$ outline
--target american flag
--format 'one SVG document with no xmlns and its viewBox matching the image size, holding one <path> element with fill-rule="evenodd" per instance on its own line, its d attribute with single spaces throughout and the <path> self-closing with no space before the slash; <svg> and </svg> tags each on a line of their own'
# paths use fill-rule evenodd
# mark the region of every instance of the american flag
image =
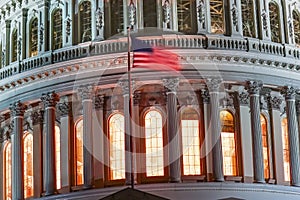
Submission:
<svg viewBox="0 0 300 200">
<path fill-rule="evenodd" d="M 156 70 L 167 71 L 179 71 L 181 70 L 181 66 L 179 62 L 179 56 L 176 54 L 166 49 L 161 48 L 157 47 L 153 47 L 141 40 L 139 40 L 133 37 L 131 37 L 131 41 L 133 52 L 133 68 L 147 68 Z"/>
</svg>

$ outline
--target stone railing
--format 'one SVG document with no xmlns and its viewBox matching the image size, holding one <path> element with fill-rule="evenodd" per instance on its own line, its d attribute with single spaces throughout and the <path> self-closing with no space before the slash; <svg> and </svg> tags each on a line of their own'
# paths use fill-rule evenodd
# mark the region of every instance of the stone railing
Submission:
<svg viewBox="0 0 300 200">
<path fill-rule="evenodd" d="M 290 59 L 300 60 L 300 48 L 286 44 L 273 43 L 269 41 L 264 41 L 253 38 L 247 38 L 237 37 L 239 38 L 211 35 L 177 35 L 150 36 L 138 38 L 152 45 L 163 46 L 181 49 L 204 49 L 224 50 L 237 51 L 238 55 L 241 52 L 253 52 L 282 57 L 292 58 Z M 25 59 L 19 62 L 15 62 L 0 69 L 0 80 L 7 78 L 15 74 L 24 72 L 36 68 L 52 64 L 80 58 L 98 55 L 110 54 L 124 52 L 128 50 L 127 37 L 113 40 L 107 40 L 96 42 L 89 42 L 80 44 L 75 46 L 67 47 L 52 51 L 41 53 L 37 56 Z M 299 68 L 298 64 L 295 61 L 295 65 L 297 69 Z"/>
</svg>

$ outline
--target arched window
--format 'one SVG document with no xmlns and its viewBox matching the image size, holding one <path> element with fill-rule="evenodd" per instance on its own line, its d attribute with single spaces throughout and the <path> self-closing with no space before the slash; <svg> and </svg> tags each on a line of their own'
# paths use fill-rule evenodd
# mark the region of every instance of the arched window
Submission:
<svg viewBox="0 0 300 200">
<path fill-rule="evenodd" d="M 274 42 L 280 43 L 282 42 L 281 39 L 280 22 L 279 8 L 276 2 L 270 2 L 269 5 L 269 15 L 270 19 L 271 41 Z"/>
<path fill-rule="evenodd" d="M 254 13 L 254 5 L 253 0 L 241 0 L 242 16 L 243 34 L 243 36 L 256 38 L 255 28 Z"/>
<path fill-rule="evenodd" d="M 62 37 L 62 9 L 56 9 L 53 13 L 53 21 L 52 19 L 53 25 L 52 42 L 52 49 L 55 50 L 61 48 L 62 48 L 62 42 L 63 44 Z"/>
<path fill-rule="evenodd" d="M 178 31 L 187 34 L 194 34 L 197 32 L 197 28 L 196 9 L 196 1 L 194 0 L 177 0 L 177 9 L 178 27 Z"/>
<path fill-rule="evenodd" d="M 24 197 L 27 198 L 33 196 L 34 192 L 33 177 L 33 138 L 32 134 L 28 133 L 24 133 L 26 134 L 23 140 L 24 148 Z"/>
<path fill-rule="evenodd" d="M 12 46 L 11 53 L 11 62 L 13 62 L 17 61 L 18 49 L 18 33 L 16 29 L 12 32 L 11 48 Z"/>
<path fill-rule="evenodd" d="M 146 153 L 146 176 L 150 177 L 153 176 L 163 176 L 164 174 L 163 142 L 162 121 L 162 117 L 161 115 L 158 111 L 154 110 L 150 110 L 145 116 L 145 131 Z"/>
<path fill-rule="evenodd" d="M 112 0 L 108 1 L 105 1 L 105 28 L 105 33 L 107 38 L 119 33 L 121 33 L 124 29 L 124 19 L 123 0 Z"/>
<path fill-rule="evenodd" d="M 183 161 L 183 174 L 186 175 L 199 175 L 201 174 L 200 151 L 200 143 L 199 124 L 199 120 L 197 112 L 193 109 L 191 108 L 187 108 L 182 112 L 181 117 L 181 125 L 182 139 Z"/>
<path fill-rule="evenodd" d="M 262 134 L 262 143 L 263 149 L 264 167 L 264 175 L 265 179 L 269 179 L 270 175 L 269 155 L 269 149 L 268 136 L 267 123 L 266 118 L 262 115 L 260 115 L 261 126 Z"/>
<path fill-rule="evenodd" d="M 290 181 L 290 165 L 289 152 L 289 148 L 288 131 L 288 125 L 287 118 L 283 118 L 281 123 L 282 127 L 282 137 L 283 151 L 283 155 L 284 173 L 284 180 L 286 181 Z"/>
<path fill-rule="evenodd" d="M 91 41 L 92 37 L 91 26 L 91 2 L 89 1 L 83 1 L 79 6 L 79 30 L 80 42 L 84 42 Z"/>
<path fill-rule="evenodd" d="M 210 0 L 210 6 L 211 30 L 212 33 L 220 34 L 224 34 L 225 33 L 224 16 L 223 0 Z"/>
<path fill-rule="evenodd" d="M 222 151 L 223 155 L 223 167 L 224 175 L 233 176 L 237 175 L 237 169 L 236 148 L 236 143 L 234 122 L 234 118 L 232 114 L 228 111 L 224 110 L 220 112 L 221 124 L 222 129 L 221 132 Z"/>
<path fill-rule="evenodd" d="M 5 199 L 10 200 L 12 199 L 12 149 L 10 141 L 9 143 L 8 141 L 4 149 L 4 157 L 3 161 L 4 165 L 4 175 L 5 185 L 4 183 L 5 188 L 4 193 L 5 191 L 5 196 L 4 194 Z"/>
<path fill-rule="evenodd" d="M 83 171 L 83 120 L 81 119 L 76 123 L 75 128 L 75 166 L 76 178 L 76 182 L 75 180 L 76 185 L 81 185 L 84 183 L 83 180 L 84 176 Z"/>
<path fill-rule="evenodd" d="M 30 40 L 29 43 L 30 41 L 29 48 L 29 55 L 30 57 L 35 56 L 38 54 L 38 20 L 39 19 L 35 18 L 31 21 L 30 26 L 30 37 L 29 35 Z"/>
<path fill-rule="evenodd" d="M 59 189 L 61 188 L 61 170 L 60 166 L 61 162 L 60 163 L 61 158 L 60 153 L 60 129 L 56 124 L 55 129 L 55 160 L 56 164 L 55 162 L 56 168 L 56 188 Z"/>
<path fill-rule="evenodd" d="M 293 10 L 293 18 L 294 34 L 295 42 L 299 47 L 300 43 L 300 16 L 299 12 L 298 12 L 295 10 Z"/>
<path fill-rule="evenodd" d="M 125 177 L 125 145 L 124 116 L 121 114 L 117 113 L 117 114 L 112 115 L 109 120 L 109 134 L 110 150 L 109 149 L 110 156 L 109 154 L 110 162 L 110 179 L 113 180 L 124 179 Z"/>
<path fill-rule="evenodd" d="M 157 27 L 157 0 L 143 0 L 143 17 L 144 27 Z"/>
</svg>

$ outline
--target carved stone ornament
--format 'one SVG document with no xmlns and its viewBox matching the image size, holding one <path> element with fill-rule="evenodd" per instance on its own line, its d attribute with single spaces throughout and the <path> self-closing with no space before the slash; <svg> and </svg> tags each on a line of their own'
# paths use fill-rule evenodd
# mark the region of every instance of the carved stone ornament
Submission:
<svg viewBox="0 0 300 200">
<path fill-rule="evenodd" d="M 232 10 L 231 8 L 232 18 L 232 22 L 235 27 L 236 31 L 240 31 L 238 29 L 238 10 L 236 4 L 234 4 L 236 3 L 232 4 Z"/>
<path fill-rule="evenodd" d="M 268 24 L 267 23 L 268 19 L 268 15 L 265 9 L 263 9 L 261 14 L 262 20 L 263 28 L 266 32 L 266 35 L 268 35 L 268 30 L 267 32 L 268 28 Z"/>
<path fill-rule="evenodd" d="M 268 106 L 267 101 L 266 101 L 264 96 L 262 96 L 264 95 L 260 96 L 260 109 L 267 110 L 268 108 Z"/>
<path fill-rule="evenodd" d="M 255 94 L 259 95 L 261 89 L 263 85 L 263 82 L 259 80 L 248 80 L 247 82 L 246 80 L 246 84 L 245 88 L 248 92 L 251 96 L 251 94 Z"/>
<path fill-rule="evenodd" d="M 275 96 L 274 97 L 270 96 L 269 95 L 268 100 L 269 102 L 272 108 L 272 109 L 279 110 L 281 109 L 281 105 L 283 101 L 283 99 L 279 97 Z"/>
<path fill-rule="evenodd" d="M 284 86 L 283 88 L 282 86 L 280 93 L 281 91 L 281 93 L 285 98 L 287 100 L 294 100 L 296 95 L 296 89 L 292 86 Z"/>
<path fill-rule="evenodd" d="M 208 104 L 210 102 L 210 98 L 209 91 L 208 89 L 201 89 L 200 93 L 201 91 L 201 96 L 203 103 Z"/>
<path fill-rule="evenodd" d="M 18 55 L 20 58 L 22 51 L 22 39 L 20 36 L 17 41 L 17 49 Z"/>
<path fill-rule="evenodd" d="M 290 17 L 288 20 L 288 27 L 290 39 L 291 37 L 293 39 L 294 38 L 293 34 L 294 30 L 292 20 Z"/>
<path fill-rule="evenodd" d="M 209 91 L 212 92 L 218 92 L 220 87 L 220 85 L 222 82 L 222 80 L 218 78 L 207 78 L 206 77 L 205 82 Z"/>
<path fill-rule="evenodd" d="M 68 116 L 71 112 L 71 104 L 68 102 L 60 102 L 62 103 L 58 103 L 57 107 L 58 111 L 59 112 L 61 117 L 66 116 Z"/>
<path fill-rule="evenodd" d="M 10 105 L 9 109 L 11 110 L 11 114 L 13 117 L 20 116 L 24 116 L 25 111 L 27 108 L 27 106 L 19 101 L 17 101 Z"/>
<path fill-rule="evenodd" d="M 171 78 L 169 79 L 165 79 L 161 80 L 163 81 L 164 88 L 165 86 L 168 90 L 167 93 L 170 92 L 176 93 L 177 88 L 179 83 L 179 78 Z"/>
<path fill-rule="evenodd" d="M 133 1 L 134 0 L 131 0 L 129 5 L 128 7 L 129 19 L 129 23 L 132 27 L 133 26 L 136 24 L 136 7 Z"/>
<path fill-rule="evenodd" d="M 40 37 L 40 49 L 44 42 L 44 26 L 43 22 L 40 26 L 40 31 L 39 29 L 40 35 L 39 34 Z"/>
<path fill-rule="evenodd" d="M 244 92 L 242 92 L 238 94 L 239 104 L 242 105 L 249 105 L 249 97 L 248 93 Z"/>
<path fill-rule="evenodd" d="M 199 3 L 197 7 L 198 17 L 198 22 L 199 20 L 200 24 L 204 24 L 205 20 L 205 12 L 206 14 L 205 9 L 205 4 L 204 0 L 199 0 Z"/>
<path fill-rule="evenodd" d="M 296 110 L 299 115 L 300 113 L 300 100 L 296 101 Z"/>
<path fill-rule="evenodd" d="M 83 101 L 84 100 L 91 100 L 93 98 L 94 92 L 94 86 L 92 85 L 83 85 L 79 87 L 78 90 L 79 93 Z"/>
<path fill-rule="evenodd" d="M 122 89 L 123 96 L 124 95 L 129 95 L 129 81 L 127 80 L 120 80 L 118 83 L 118 84 Z M 132 88 L 135 88 L 135 82 L 133 79 L 131 82 L 131 87 L 133 91 L 134 89 Z"/>
<path fill-rule="evenodd" d="M 6 62 L 5 64 L 5 58 L 6 54 L 5 56 L 6 51 L 4 48 L 2 51 L 2 55 L 1 59 L 2 67 L 5 66 Z"/>
<path fill-rule="evenodd" d="M 233 96 L 231 95 L 226 95 L 225 97 L 221 99 L 220 105 L 224 107 L 234 107 L 234 103 Z"/>
<path fill-rule="evenodd" d="M 163 19 L 164 23 L 169 23 L 170 21 L 170 16 L 171 6 L 169 0 L 165 0 L 163 6 L 162 5 L 163 11 Z"/>
<path fill-rule="evenodd" d="M 69 15 L 68 15 L 66 19 L 65 18 L 66 31 L 66 35 L 69 36 L 70 36 L 71 32 L 71 23 L 72 21 Z"/>
<path fill-rule="evenodd" d="M 103 27 L 103 23 L 104 25 L 103 21 L 104 17 L 104 13 L 100 7 L 98 7 L 96 11 L 96 28 L 99 32 Z"/>
<path fill-rule="evenodd" d="M 104 105 L 104 95 L 95 95 L 94 98 L 94 108 L 97 109 L 103 109 Z"/>
<path fill-rule="evenodd" d="M 44 114 L 44 110 L 38 110 L 33 112 L 32 111 L 31 118 L 33 125 L 42 124 L 43 122 Z"/>
<path fill-rule="evenodd" d="M 133 100 L 134 105 L 139 105 L 140 101 L 142 97 L 141 91 L 136 91 L 135 93 L 134 91 Z"/>
<path fill-rule="evenodd" d="M 46 108 L 51 107 L 55 107 L 57 103 L 59 100 L 59 95 L 53 91 L 51 92 L 49 92 L 45 94 L 42 94 L 42 95 L 41 99 L 45 107 Z"/>
</svg>

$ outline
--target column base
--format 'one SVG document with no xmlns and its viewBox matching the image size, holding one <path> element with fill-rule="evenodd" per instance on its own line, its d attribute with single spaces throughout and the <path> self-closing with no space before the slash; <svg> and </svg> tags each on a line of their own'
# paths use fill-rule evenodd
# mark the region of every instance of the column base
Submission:
<svg viewBox="0 0 300 200">
<path fill-rule="evenodd" d="M 223 178 L 217 178 L 219 179 L 214 179 L 214 182 L 224 182 L 226 180 Z"/>
<path fill-rule="evenodd" d="M 266 182 L 265 180 L 256 180 L 252 183 L 263 184 L 267 183 Z"/>
<path fill-rule="evenodd" d="M 182 182 L 180 178 L 173 178 L 168 181 L 171 183 L 181 183 Z"/>
<path fill-rule="evenodd" d="M 291 186 L 296 187 L 300 187 L 300 183 L 292 183 Z"/>
</svg>

